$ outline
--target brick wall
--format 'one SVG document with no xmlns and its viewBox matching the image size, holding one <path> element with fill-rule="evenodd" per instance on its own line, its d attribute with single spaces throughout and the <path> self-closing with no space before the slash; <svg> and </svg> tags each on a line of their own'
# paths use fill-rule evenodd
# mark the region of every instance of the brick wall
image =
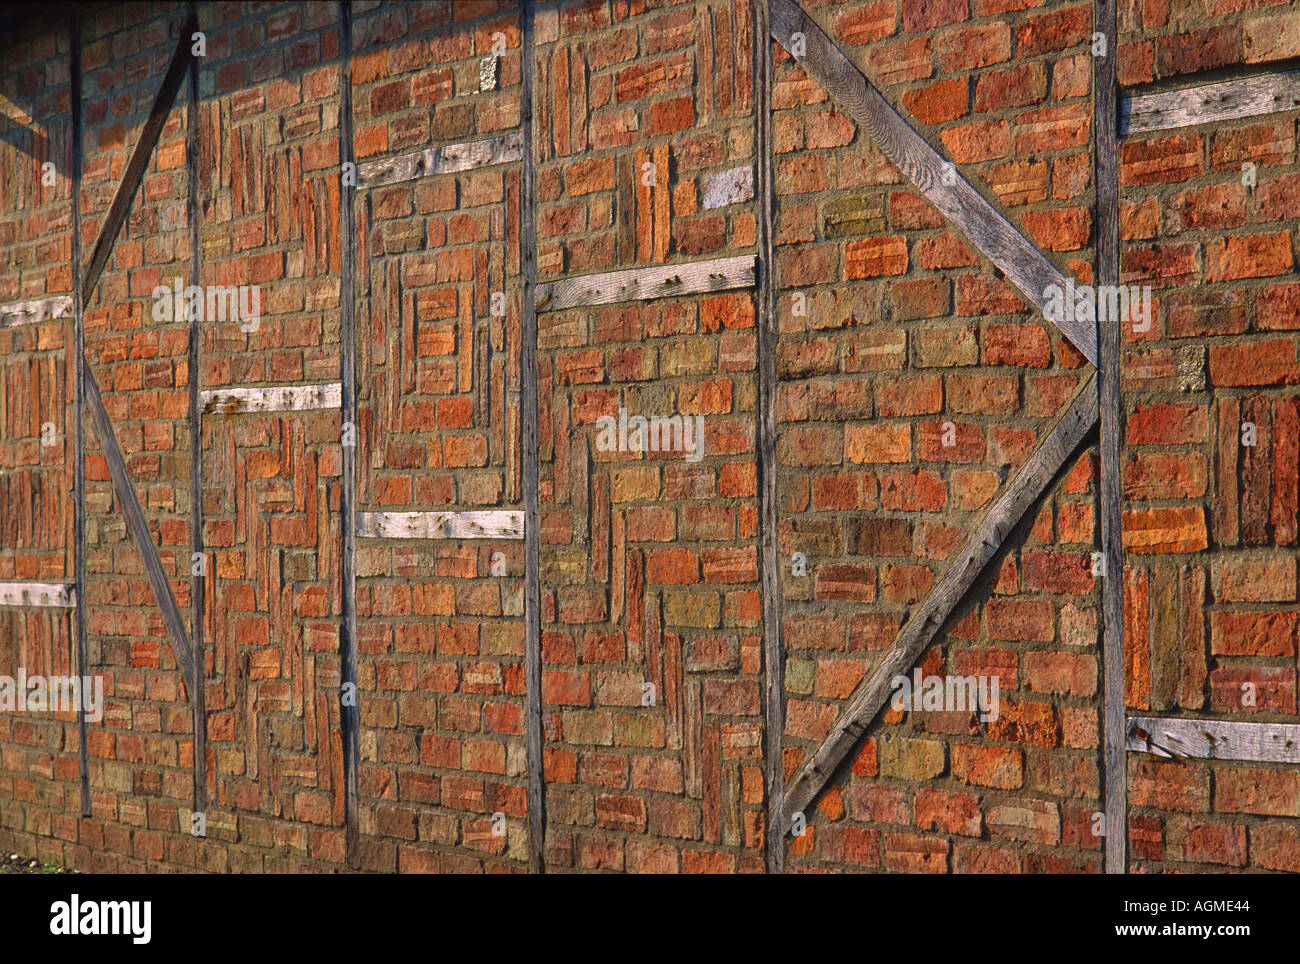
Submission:
<svg viewBox="0 0 1300 964">
<path fill-rule="evenodd" d="M 104 675 L 105 708 L 102 725 L 89 727 L 91 811 L 77 842 L 92 841 L 100 867 L 140 870 L 161 861 L 192 868 L 201 857 L 197 841 L 177 831 L 188 828 L 192 794 L 193 726 L 186 693 L 137 548 L 128 530 L 95 432 L 86 424 L 86 588 L 82 602 L 87 631 L 89 665 Z M 180 606 L 189 604 L 189 528 L 188 327 L 183 319 L 154 320 L 153 288 L 188 276 L 189 244 L 183 221 L 187 191 L 185 109 L 179 104 L 169 114 L 137 199 L 85 312 L 86 357 L 101 388 L 143 510 Z M 81 196 L 84 258 L 98 234 L 140 129 L 150 111 L 185 11 L 178 8 L 106 8 L 84 23 L 82 96 L 85 157 Z M 204 851 L 221 866 L 222 855 Z"/>
<path fill-rule="evenodd" d="M 762 872 L 766 842 L 765 748 L 775 741 L 793 774 L 1091 370 L 1085 359 L 911 183 L 783 49 L 776 47 L 771 120 L 775 193 L 777 555 L 784 652 L 784 731 L 767 727 L 760 562 L 758 296 L 742 290 L 539 312 L 537 452 L 523 446 L 521 162 L 425 176 L 356 192 L 357 511 L 523 510 L 523 462 L 538 459 L 545 860 L 548 871 Z M 207 585 L 202 631 L 207 719 L 207 840 L 189 834 L 194 743 L 189 697 L 92 427 L 87 426 L 86 616 L 91 669 L 105 677 L 106 717 L 89 728 L 91 817 L 80 817 L 76 717 L 0 714 L 0 846 L 85 869 L 522 871 L 528 862 L 524 542 L 360 538 L 355 555 L 359 702 L 358 851 L 346 854 L 344 741 L 339 700 L 343 630 L 343 413 L 334 409 L 205 415 L 196 441 L 187 409 L 191 376 L 206 390 L 338 382 L 341 366 L 340 90 L 350 83 L 358 163 L 515 133 L 525 112 L 520 5 L 487 3 L 354 3 L 350 77 L 341 71 L 339 8 L 330 4 L 200 5 L 200 259 L 203 284 L 259 286 L 260 323 L 204 322 L 198 372 L 188 371 L 188 322 L 154 320 L 152 288 L 190 275 L 186 95 L 183 87 L 85 319 L 87 350 L 175 596 L 189 620 L 192 445 L 200 444 Z M 1154 289 L 1151 329 L 1125 332 L 1126 712 L 1297 723 L 1297 306 L 1296 112 L 1122 139 L 1122 281 Z M 925 675 L 998 676 L 997 719 L 966 711 L 887 710 L 820 796 L 784 853 L 788 871 L 1098 872 L 1102 709 L 1097 449 L 1086 440 L 920 660 Z M 759 219 L 751 0 L 589 0 L 541 5 L 535 23 L 537 281 L 756 253 Z M 1063 271 L 1088 284 L 1096 261 L 1091 5 L 1067 0 L 806 1 L 805 9 L 908 120 Z M 73 581 L 71 317 L 0 329 L 0 581 Z M 1165 760 L 1133 752 L 1128 759 L 1131 870 L 1300 870 L 1300 766 Z M 64 26 L 32 25 L 1 57 L 0 305 L 72 290 L 68 37 Z M 83 19 L 83 258 L 88 256 L 170 57 L 184 5 L 105 5 Z M 1287 4 L 1121 4 L 1121 84 L 1199 83 L 1300 55 L 1300 22 Z M 0 606 L 0 674 L 71 672 L 72 612 Z M 621 416 L 700 418 L 704 452 L 608 450 L 600 429 Z M 43 159 L 60 169 L 54 188 L 39 183 Z"/>
<path fill-rule="evenodd" d="M 1296 147 L 1297 111 L 1135 136 L 1124 141 L 1121 154 L 1122 284 L 1151 286 L 1155 296 L 1149 331 L 1126 330 L 1123 386 L 1128 438 L 1124 469 L 1125 513 L 1126 702 L 1130 712 L 1201 716 L 1212 719 L 1287 722 L 1296 720 L 1297 595 L 1296 591 L 1298 352 L 1295 265 L 1298 170 Z M 1129 758 L 1131 863 L 1152 869 L 1300 871 L 1300 767 L 1219 761 L 1172 762 L 1134 754 Z M 1148 4 L 1122 18 L 1121 64 L 1132 81 L 1290 57 L 1300 51 L 1300 21 L 1292 8 L 1266 5 L 1242 14 L 1234 4 L 1211 4 L 1207 19 Z"/>
<path fill-rule="evenodd" d="M 762 680 L 756 529 L 754 302 L 745 292 L 544 313 L 539 320 L 543 708 L 549 865 L 557 869 L 675 872 L 761 870 L 763 837 L 760 704 Z M 546 83 L 539 124 L 539 278 L 752 251 L 756 221 L 752 201 L 705 208 L 706 178 L 754 162 L 748 4 L 688 3 L 668 9 L 620 2 L 570 5 L 539 19 L 538 78 Z M 703 457 L 688 460 L 685 452 L 600 451 L 596 443 L 598 418 L 626 416 L 700 418 Z"/>
<path fill-rule="evenodd" d="M 0 329 L 0 546 L 0 582 L 27 580 L 55 583 L 71 581 L 74 461 L 70 435 L 72 399 L 71 311 L 39 322 Z M 32 301 L 71 294 L 72 270 L 50 266 L 70 264 L 72 231 L 68 164 L 71 153 L 68 38 L 30 29 L 19 32 L 16 55 L 5 58 L 0 87 L 8 108 L 0 126 L 0 178 L 7 200 L 0 218 L 0 242 L 7 253 L 0 270 L 0 303 Z M 0 718 L 0 793 L 9 803 L 0 810 L 1 832 L 29 834 L 29 852 L 52 856 L 78 840 L 75 739 L 75 718 L 2 714 Z M 0 662 L 10 676 L 18 665 L 42 675 L 70 672 L 72 621 L 69 610 L 0 608 Z"/>
<path fill-rule="evenodd" d="M 802 69 L 781 53 L 773 95 L 773 141 L 776 150 L 780 506 L 787 704 L 785 755 L 789 771 L 825 736 L 857 682 L 870 671 L 1014 471 L 1023 464 L 1083 379 L 1085 361 L 902 175 Z M 809 830 L 791 845 L 791 867 L 927 872 L 1098 870 L 1099 839 L 1087 831 L 1098 803 L 1098 598 L 1089 558 L 1095 542 L 1095 458 L 1086 453 L 1060 482 L 971 602 L 958 611 L 922 661 L 925 676 L 998 676 L 1001 705 L 997 719 L 981 722 L 974 711 L 889 711 L 808 818 Z M 965 4 L 823 6 L 813 15 L 887 97 L 1044 248 L 1083 281 L 1091 280 L 1090 17 L 1087 7 L 1062 5 L 1024 10 Z"/>
<path fill-rule="evenodd" d="M 357 205 L 362 282 L 358 285 L 359 352 L 359 509 L 373 510 L 521 508 L 519 166 L 518 162 L 375 188 Z M 358 603 L 362 713 L 362 830 L 376 839 L 365 851 L 365 866 L 389 871 L 517 870 L 526 858 L 522 544 L 516 541 L 432 542 L 364 540 L 358 556 Z M 354 29 L 354 95 L 358 160 L 489 137 L 518 129 L 521 103 L 520 15 L 496 4 L 376 6 L 358 16 Z M 484 84 L 479 67 L 499 40 L 505 50 Z M 493 815 L 504 815 L 503 833 L 493 833 Z"/>
</svg>

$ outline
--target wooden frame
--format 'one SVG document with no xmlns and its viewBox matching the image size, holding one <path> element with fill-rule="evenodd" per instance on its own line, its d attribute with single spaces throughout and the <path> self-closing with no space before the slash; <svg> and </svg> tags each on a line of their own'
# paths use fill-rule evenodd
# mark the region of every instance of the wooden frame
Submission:
<svg viewBox="0 0 1300 964">
<path fill-rule="evenodd" d="M 1124 414 L 1121 396 L 1122 321 L 1098 322 L 1100 454 L 1100 525 L 1102 559 L 1103 755 L 1105 834 L 1104 870 L 1112 875 L 1126 873 L 1127 829 L 1126 757 L 1123 746 L 1125 685 L 1123 591 L 1123 446 Z M 1095 148 L 1097 280 L 1103 286 L 1119 285 L 1119 193 L 1116 62 L 1118 47 L 1116 0 L 1098 0 L 1097 13 L 1099 30 L 1105 37 L 1109 56 L 1093 58 L 1096 130 Z"/>
<path fill-rule="evenodd" d="M 205 662 L 204 653 L 204 617 L 207 585 L 206 566 L 191 566 L 191 636 L 195 657 L 195 676 L 193 682 L 194 774 L 194 812 L 199 813 L 205 809 L 207 791 Z M 200 320 L 191 318 L 188 347 L 189 409 L 188 413 L 191 438 L 190 532 L 192 553 L 205 560 L 203 535 L 202 414 L 200 406 L 201 371 L 201 343 Z M 190 284 L 197 287 L 201 284 L 201 209 L 199 197 L 200 118 L 199 114 L 200 96 L 197 58 L 191 58 L 188 73 L 186 165 L 189 185 L 187 208 L 190 248 Z M 189 1 L 190 16 L 197 22 L 197 9 L 194 0 Z"/>
<path fill-rule="evenodd" d="M 756 290 L 758 355 L 759 568 L 764 639 L 765 779 L 769 803 L 768 870 L 784 869 L 784 831 L 820 791 L 885 704 L 889 680 L 918 659 L 1021 522 L 1100 423 L 1105 847 L 1106 872 L 1127 872 L 1126 753 L 1141 752 L 1171 758 L 1300 763 L 1300 725 L 1124 716 L 1123 608 L 1121 330 L 1099 324 L 1095 312 L 1050 320 L 1099 370 L 1080 386 L 1028 462 L 1015 474 L 928 596 L 917 606 L 876 669 L 857 687 L 831 733 L 786 784 L 782 755 L 784 700 L 777 532 L 776 319 L 773 243 L 772 38 L 792 49 L 795 33 L 805 41 L 798 59 L 937 208 L 1040 309 L 1051 285 L 1065 290 L 1070 280 L 883 97 L 795 0 L 756 0 L 754 82 L 758 243 L 756 254 L 575 276 L 538 284 L 536 261 L 535 2 L 523 3 L 523 104 L 518 132 L 369 161 L 359 165 L 356 191 L 521 160 L 523 511 L 357 512 L 356 449 L 344 446 L 342 682 L 356 683 L 355 539 L 517 539 L 525 542 L 525 656 L 530 870 L 546 868 L 541 702 L 537 353 L 538 313 L 747 288 Z M 204 576 L 194 575 L 192 625 L 188 636 L 85 349 L 84 311 L 105 269 L 181 85 L 189 77 L 190 284 L 201 282 L 198 185 L 198 66 L 187 39 L 199 24 L 191 3 L 176 48 L 85 266 L 81 250 L 81 52 L 78 20 L 73 18 L 71 52 L 73 131 L 73 294 L 0 306 L 0 328 L 72 317 L 75 335 L 76 570 L 73 584 L 0 583 L 0 605 L 77 608 L 77 666 L 86 674 L 86 626 L 78 604 L 85 592 L 85 457 L 82 416 L 89 410 L 116 494 L 142 558 L 180 669 L 185 674 L 195 721 L 195 809 L 202 807 L 206 788 L 203 689 Z M 1097 24 L 1113 56 L 1095 58 L 1097 283 L 1119 282 L 1118 143 L 1123 136 L 1300 109 L 1300 72 L 1277 72 L 1173 91 L 1122 97 L 1115 76 L 1116 0 L 1098 0 Z M 202 553 L 201 416 L 339 408 L 345 424 L 356 424 L 355 192 L 342 190 L 341 380 L 322 384 L 201 390 L 199 327 L 190 329 L 191 542 Z M 355 704 L 342 710 L 348 859 L 356 860 L 360 712 Z M 353 162 L 351 3 L 341 0 L 341 161 Z M 90 814 L 85 718 L 81 726 L 82 813 Z"/>
<path fill-rule="evenodd" d="M 920 657 L 963 597 L 994 558 L 1010 533 L 1055 480 L 1096 424 L 1097 380 L 1091 375 L 1076 393 L 1043 440 L 980 521 L 963 547 L 954 556 L 943 576 L 914 611 L 873 672 L 858 684 L 830 733 L 800 767 L 787 787 L 780 809 L 783 831 L 789 831 L 797 814 L 805 810 L 858 741 L 890 696 L 892 677 L 906 673 Z"/>
<path fill-rule="evenodd" d="M 360 692 L 357 666 L 356 551 L 357 476 L 356 445 L 342 445 L 342 611 L 340 639 L 340 720 L 344 769 L 344 816 L 347 858 L 352 867 L 359 866 L 358 763 L 360 752 Z M 345 180 L 340 190 L 341 279 L 340 286 L 341 333 L 339 402 L 343 426 L 357 426 L 355 299 L 356 255 L 354 193 Z M 354 152 L 351 60 L 353 37 L 351 0 L 340 0 L 340 117 L 339 121 L 340 161 L 344 164 L 355 163 Z M 353 697 L 350 704 L 344 697 L 351 686 Z"/>
<path fill-rule="evenodd" d="M 178 664 L 185 676 L 190 697 L 193 702 L 196 679 L 194 655 L 168 578 L 163 570 L 160 557 L 144 518 L 142 509 L 90 364 L 82 352 L 79 384 L 102 446 L 114 488 L 143 561 Z M 89 262 L 78 283 L 82 309 L 90 300 L 141 183 L 150 158 L 193 58 L 189 37 L 197 28 L 197 19 L 192 9 L 180 27 L 178 41 L 162 83 L 104 220 Z"/>
<path fill-rule="evenodd" d="M 76 599 L 85 600 L 86 572 L 85 534 L 86 530 L 84 431 L 85 400 L 84 396 L 85 358 L 84 306 L 81 286 L 75 282 L 81 277 L 82 265 L 81 182 L 82 177 L 81 64 L 81 16 L 79 7 L 73 11 L 69 26 L 71 139 L 71 225 L 72 286 L 74 391 L 73 408 L 74 514 L 74 576 Z M 82 817 L 92 816 L 89 774 L 88 730 L 84 709 L 78 709 L 80 808 Z M 75 659 L 78 675 L 83 679 L 89 675 L 88 656 L 88 629 L 84 610 L 79 606 L 75 613 Z"/>
<path fill-rule="evenodd" d="M 1211 123 L 1216 123 L 1279 112 L 1300 109 L 1300 71 L 1263 74 L 1173 91 L 1137 95 L 1120 98 L 1119 136 Z"/>
<path fill-rule="evenodd" d="M 534 301 L 537 311 L 557 311 L 579 307 L 689 295 L 754 287 L 756 256 L 743 255 L 728 258 L 654 266 L 572 277 L 537 285 Z"/>
<path fill-rule="evenodd" d="M 1130 752 L 1142 752 L 1169 759 L 1214 759 L 1272 763 L 1300 764 L 1300 724 L 1259 723 L 1215 720 L 1136 717 L 1127 719 L 1126 749 Z"/>
<path fill-rule="evenodd" d="M 783 832 L 789 832 L 795 816 L 810 804 L 886 702 L 891 677 L 910 668 L 1031 506 L 1046 492 L 1060 471 L 1098 422 L 1098 378 L 1090 375 L 1022 469 L 1007 486 L 935 586 L 913 613 L 874 672 L 858 685 L 834 728 L 790 780 L 775 818 Z M 772 17 L 771 36 L 788 49 L 803 48 L 803 55 L 794 54 L 807 73 L 853 116 L 887 155 L 948 218 L 966 233 L 976 248 L 1004 272 L 1036 306 L 1044 308 L 1051 285 L 1065 293 L 1068 279 L 945 160 L 883 97 L 794 0 L 769 0 Z M 1078 310 L 1079 296 L 1068 323 L 1050 318 L 1090 361 L 1098 361 L 1096 312 L 1086 300 L 1087 311 Z"/>
<path fill-rule="evenodd" d="M 776 364 L 779 335 L 775 304 L 774 211 L 776 200 L 771 126 L 772 42 L 768 25 L 768 0 L 755 0 L 754 102 L 756 115 L 756 153 L 758 168 L 758 239 L 760 272 L 757 296 L 758 455 L 760 570 L 764 640 L 764 726 L 766 741 L 764 760 L 766 800 L 779 801 L 786 795 L 783 751 L 785 705 L 778 548 L 778 498 L 776 445 L 777 439 L 776 415 L 779 386 Z M 769 873 L 783 873 L 785 852 L 780 808 L 769 808 L 766 831 L 766 868 Z"/>
<path fill-rule="evenodd" d="M 521 358 L 521 438 L 523 462 L 525 569 L 525 717 L 527 766 L 528 866 L 531 873 L 545 872 L 545 791 L 543 742 L 541 675 L 541 628 L 539 470 L 539 401 L 536 375 L 538 340 L 537 300 L 536 159 L 538 154 L 534 121 L 536 106 L 535 81 L 535 0 L 524 0 L 522 9 L 521 66 L 523 89 L 521 100 L 521 120 L 523 155 L 520 189 L 520 250 L 522 281 Z"/>
<path fill-rule="evenodd" d="M 979 251 L 1005 273 L 1030 302 L 1046 312 L 1052 290 L 1060 293 L 1062 300 L 1071 288 L 1065 275 L 964 178 L 952 163 L 909 124 L 794 0 L 770 0 L 771 35 L 794 55 L 809 76 L 819 82 L 938 210 L 965 233 Z M 1046 316 L 1090 362 L 1097 363 L 1095 307 L 1075 290 L 1073 304 L 1066 306 L 1061 319 Z M 795 35 L 802 36 L 802 43 L 792 42 Z"/>
</svg>

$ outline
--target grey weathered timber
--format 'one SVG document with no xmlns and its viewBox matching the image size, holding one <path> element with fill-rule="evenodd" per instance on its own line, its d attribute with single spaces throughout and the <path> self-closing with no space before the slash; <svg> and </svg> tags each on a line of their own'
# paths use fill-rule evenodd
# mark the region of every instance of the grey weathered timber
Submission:
<svg viewBox="0 0 1300 964">
<path fill-rule="evenodd" d="M 501 510 L 482 510 L 478 511 L 410 511 L 358 512 L 357 517 L 357 536 L 365 538 L 454 539 L 506 539 L 515 540 L 524 538 L 524 512 Z"/>
<path fill-rule="evenodd" d="M 192 697 L 194 748 L 194 783 L 193 808 L 195 813 L 203 812 L 206 805 L 206 737 L 207 733 L 204 644 L 204 618 L 206 583 L 206 567 L 191 564 L 191 641 L 195 656 L 195 675 L 192 681 Z M 190 526 L 191 552 L 203 558 L 202 414 L 200 409 L 201 351 L 201 322 L 196 318 L 190 320 L 188 347 L 190 454 Z M 188 72 L 187 130 L 186 147 L 188 189 L 187 209 L 190 249 L 189 283 L 193 286 L 201 285 L 200 187 L 199 96 L 198 59 L 191 59 Z M 195 2 L 191 0 L 189 7 L 192 16 L 197 17 Z"/>
<path fill-rule="evenodd" d="M 902 117 L 794 0 L 770 0 L 771 35 L 789 51 L 802 46 L 804 54 L 795 56 L 805 70 L 853 117 L 896 165 L 945 216 L 961 229 L 979 251 L 1001 270 L 1093 364 L 1097 359 L 1094 305 L 1076 291 L 1073 305 L 1066 305 L 1064 312 L 1048 311 L 1050 302 L 1065 298 L 1067 277 L 958 172 L 955 167 Z M 792 34 L 803 34 L 803 44 L 794 44 Z"/>
<path fill-rule="evenodd" d="M 1278 112 L 1300 109 L 1300 72 L 1280 72 L 1247 77 L 1180 90 L 1124 97 L 1120 101 L 1119 135 L 1123 135 L 1227 121 Z"/>
<path fill-rule="evenodd" d="M 181 27 L 177 44 L 161 85 L 104 220 L 82 281 L 82 304 L 88 304 L 118 235 L 129 213 L 131 204 L 193 57 L 191 35 L 198 29 L 196 15 L 191 11 Z"/>
<path fill-rule="evenodd" d="M 85 400 L 95 427 L 118 499 L 135 541 L 166 626 L 178 664 L 189 689 L 195 678 L 195 667 L 192 649 L 168 578 L 162 567 L 160 556 L 148 529 L 137 494 L 132 483 L 94 374 L 88 364 L 83 372 Z"/>
<path fill-rule="evenodd" d="M 342 537 L 342 619 L 339 647 L 341 665 L 340 715 L 344 773 L 344 816 L 347 859 L 352 867 L 360 866 L 358 797 L 359 791 L 360 717 L 357 657 L 356 570 L 355 565 L 357 484 L 356 445 L 342 445 L 341 515 Z M 356 256 L 354 195 L 345 178 L 340 191 L 340 246 L 341 250 L 340 303 L 341 327 L 339 406 L 344 431 L 357 425 L 355 301 Z M 353 36 L 351 0 L 340 0 L 340 113 L 339 118 L 340 160 L 345 164 L 354 163 L 354 145 L 351 59 Z"/>
<path fill-rule="evenodd" d="M 535 303 L 537 311 L 551 311 L 629 301 L 653 299 L 753 287 L 755 280 L 755 255 L 745 255 L 727 258 L 648 267 L 574 277 L 537 285 Z"/>
<path fill-rule="evenodd" d="M 256 388 L 229 388 L 206 390 L 200 394 L 201 413 L 223 415 L 256 412 L 273 412 L 340 408 L 342 404 L 343 388 L 341 381 L 322 384 L 260 387 Z"/>
<path fill-rule="evenodd" d="M 74 575 L 76 599 L 85 599 L 86 571 L 85 533 L 86 529 L 83 380 L 85 367 L 84 311 L 80 286 L 72 284 L 74 394 L 73 402 L 74 522 Z M 74 8 L 70 23 L 71 203 L 71 251 L 73 279 L 80 278 L 82 269 L 81 222 L 82 135 L 81 98 L 81 31 L 80 8 Z M 82 816 L 91 816 L 87 723 L 84 708 L 78 708 L 80 805 Z M 75 661 L 78 675 L 83 679 L 88 676 L 88 630 L 85 611 L 79 607 L 75 614 Z"/>
<path fill-rule="evenodd" d="M 37 323 L 47 320 L 55 320 L 69 316 L 74 310 L 73 297 L 61 295 L 38 300 L 0 305 L 0 328 Z"/>
<path fill-rule="evenodd" d="M 1166 758 L 1217 759 L 1273 763 L 1300 763 L 1300 725 L 1190 719 L 1137 717 L 1128 719 L 1126 749 L 1132 752 L 1143 752 Z"/>
<path fill-rule="evenodd" d="M 981 520 L 969 540 L 955 556 L 943 576 L 915 610 L 873 672 L 858 685 L 833 728 L 813 754 L 806 759 L 788 785 L 781 807 L 782 833 L 788 832 L 795 815 L 803 811 L 827 782 L 889 698 L 892 678 L 906 673 L 924 652 L 939 629 L 999 550 L 1007 536 L 1050 485 L 1096 423 L 1097 381 L 1093 373 L 1078 391 L 1043 440 Z"/>
<path fill-rule="evenodd" d="M 1100 441 L 1100 494 L 1102 569 L 1101 600 L 1103 621 L 1103 803 L 1106 828 L 1104 869 L 1108 874 L 1126 873 L 1127 801 L 1124 707 L 1123 530 L 1122 520 L 1124 415 L 1121 396 L 1122 321 L 1110 319 L 1097 322 Z M 1097 28 L 1105 35 L 1110 56 L 1093 58 L 1096 130 L 1095 152 L 1097 251 L 1096 277 L 1102 286 L 1119 284 L 1119 210 L 1116 54 L 1118 47 L 1115 0 L 1100 0 L 1097 7 Z"/>
<path fill-rule="evenodd" d="M 782 750 L 784 727 L 784 667 L 781 640 L 781 599 L 778 572 L 778 522 L 776 438 L 776 412 L 778 388 L 776 361 L 779 336 L 776 317 L 773 230 L 775 199 L 771 129 L 771 76 L 772 44 L 767 27 L 767 0 L 756 0 L 753 63 L 753 84 L 756 119 L 756 150 L 759 195 L 757 218 L 760 261 L 757 298 L 758 378 L 758 476 L 761 586 L 764 639 L 764 732 L 766 736 L 764 763 L 767 802 L 766 868 L 769 873 L 783 872 L 785 849 L 779 808 L 771 806 L 784 796 L 784 768 Z"/>
<path fill-rule="evenodd" d="M 521 160 L 523 155 L 523 132 L 516 131 L 505 135 L 475 141 L 442 146 L 392 157 L 374 159 L 359 164 L 358 171 L 358 189 L 372 188 L 442 174 L 464 171 Z"/>
<path fill-rule="evenodd" d="M 77 597 L 74 585 L 19 582 L 0 583 L 0 606 L 18 606 L 75 608 Z"/>
<path fill-rule="evenodd" d="M 519 230 L 522 283 L 521 316 L 521 390 L 522 480 L 525 509 L 524 535 L 525 547 L 525 699 L 528 841 L 528 866 L 531 873 L 545 873 L 545 786 L 543 748 L 541 669 L 541 599 L 539 553 L 539 404 L 537 374 L 536 192 L 535 71 L 535 0 L 524 0 L 522 11 L 521 66 L 523 89 L 521 97 L 521 124 L 524 151 L 521 169 Z"/>
</svg>

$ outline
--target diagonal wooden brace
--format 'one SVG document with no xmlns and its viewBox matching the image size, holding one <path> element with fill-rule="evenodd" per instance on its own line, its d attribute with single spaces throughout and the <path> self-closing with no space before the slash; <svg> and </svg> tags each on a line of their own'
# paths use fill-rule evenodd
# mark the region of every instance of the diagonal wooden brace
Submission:
<svg viewBox="0 0 1300 964">
<path fill-rule="evenodd" d="M 969 183 L 941 153 L 919 134 L 893 107 L 794 0 L 769 0 L 772 37 L 795 56 L 809 76 L 817 80 L 916 186 L 950 220 L 1025 294 L 1092 364 L 1097 363 L 1096 306 L 1076 292 L 1070 303 L 1056 308 L 1074 288 L 1063 273 Z"/>
<path fill-rule="evenodd" d="M 1011 531 L 1048 487 L 1097 422 L 1098 398 L 1095 372 L 1080 388 L 1053 427 L 986 514 L 938 582 L 915 611 L 874 671 L 857 686 L 839 720 L 817 750 L 805 761 L 789 784 L 780 808 L 784 832 L 788 832 L 795 816 L 810 804 L 889 699 L 892 678 L 906 672 L 924 652 L 949 615 L 992 560 Z"/>
<path fill-rule="evenodd" d="M 83 358 L 83 393 L 103 449 L 116 494 L 125 514 L 164 620 L 175 656 L 193 696 L 193 691 L 199 684 L 194 654 L 169 581 L 163 569 L 159 553 L 149 532 L 138 496 L 130 479 L 122 452 L 91 367 L 89 357 Z M 191 36 L 197 29 L 197 17 L 192 11 L 183 24 L 170 64 L 106 216 L 81 283 L 82 304 L 88 304 L 106 265 L 117 237 L 124 223 L 169 113 L 192 60 Z"/>
<path fill-rule="evenodd" d="M 1094 365 L 1099 360 L 1095 305 L 1077 291 L 1061 311 L 1047 310 L 1054 301 L 1064 302 L 1073 285 L 1053 264 L 896 111 L 795 0 L 768 0 L 771 37 L 793 54 L 809 76 L 818 81 L 932 203 L 968 237 L 978 250 L 998 267 Z M 787 786 L 776 822 L 787 833 L 795 816 L 811 803 L 887 701 L 893 677 L 908 670 L 923 653 L 939 629 L 996 554 L 1007 535 L 1045 491 L 1077 446 L 1098 423 L 1098 382 L 1095 372 L 1077 393 L 1038 448 L 985 515 L 974 534 L 902 630 L 876 670 L 859 684 L 832 730 Z"/>
<path fill-rule="evenodd" d="M 147 574 L 162 613 L 177 661 L 189 686 L 195 684 L 195 663 L 192 649 L 168 578 L 162 567 L 160 556 L 150 534 L 139 502 L 118 444 L 95 377 L 88 366 L 84 371 L 84 389 L 86 403 L 103 446 L 105 457 L 114 486 L 146 569 Z"/>
</svg>

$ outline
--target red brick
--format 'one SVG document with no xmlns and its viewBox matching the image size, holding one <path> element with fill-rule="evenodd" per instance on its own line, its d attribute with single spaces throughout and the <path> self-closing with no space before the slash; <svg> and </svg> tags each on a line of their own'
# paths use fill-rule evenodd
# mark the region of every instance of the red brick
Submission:
<svg viewBox="0 0 1300 964">
<path fill-rule="evenodd" d="M 1243 278 L 1264 277 L 1288 273 L 1293 265 L 1290 232 L 1281 232 L 1267 235 L 1236 236 L 1208 241 L 1205 252 L 1205 275 L 1207 281 L 1219 281 Z"/>
<path fill-rule="evenodd" d="M 1011 55 L 1011 34 L 1009 26 L 1003 22 L 952 30 L 941 34 L 935 42 L 935 61 L 946 71 L 956 73 L 989 66 L 1009 60 Z"/>
<path fill-rule="evenodd" d="M 1212 383 L 1217 386 L 1256 386 L 1294 384 L 1300 380 L 1300 370 L 1298 366 L 1296 341 L 1290 338 L 1227 345 L 1210 345 L 1209 370 Z"/>
<path fill-rule="evenodd" d="M 923 124 L 937 124 L 953 120 L 967 113 L 969 102 L 968 83 L 965 78 L 954 78 L 935 83 L 927 87 L 907 92 L 903 97 L 903 106 L 909 111 Z"/>
</svg>

